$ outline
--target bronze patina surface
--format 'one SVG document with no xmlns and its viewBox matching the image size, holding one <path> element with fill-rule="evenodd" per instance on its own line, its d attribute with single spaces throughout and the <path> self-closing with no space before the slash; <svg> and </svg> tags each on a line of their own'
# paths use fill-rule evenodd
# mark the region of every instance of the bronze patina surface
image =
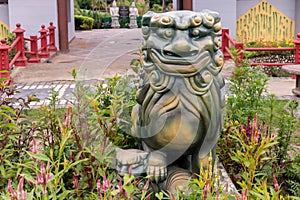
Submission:
<svg viewBox="0 0 300 200">
<path fill-rule="evenodd" d="M 142 140 L 144 151 L 149 152 L 147 167 L 147 174 L 152 176 L 156 182 L 164 182 L 164 188 L 168 189 L 174 187 L 168 181 L 176 180 L 176 171 L 180 174 L 189 174 L 176 169 L 182 169 L 199 174 L 200 160 L 206 157 L 215 147 L 222 124 L 222 109 L 224 105 L 224 99 L 221 93 L 224 84 L 224 80 L 221 71 L 223 64 L 223 55 L 220 49 L 221 43 L 218 37 L 218 33 L 221 29 L 220 18 L 218 13 L 207 10 L 200 12 L 178 11 L 163 13 L 148 12 L 143 17 L 142 24 L 143 40 L 140 59 L 141 66 L 140 75 L 140 84 L 137 96 L 137 104 L 134 108 L 132 114 L 133 123 L 132 134 Z M 172 171 L 171 175 L 167 171 Z"/>
</svg>

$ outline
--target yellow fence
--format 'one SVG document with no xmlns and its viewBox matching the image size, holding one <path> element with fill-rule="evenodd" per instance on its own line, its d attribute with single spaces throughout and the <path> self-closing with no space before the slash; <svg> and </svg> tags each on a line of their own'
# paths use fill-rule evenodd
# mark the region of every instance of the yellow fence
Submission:
<svg viewBox="0 0 300 200">
<path fill-rule="evenodd" d="M 0 39 L 5 38 L 6 38 L 9 33 L 9 26 L 4 23 L 5 22 L 0 21 Z"/>
<path fill-rule="evenodd" d="M 238 18 L 236 23 L 237 27 L 236 34 L 236 40 L 240 42 L 246 42 L 259 41 L 263 40 L 266 41 L 291 40 L 294 38 L 295 22 L 286 16 L 273 6 L 265 0 L 263 0 L 253 7 L 242 16 Z"/>
</svg>

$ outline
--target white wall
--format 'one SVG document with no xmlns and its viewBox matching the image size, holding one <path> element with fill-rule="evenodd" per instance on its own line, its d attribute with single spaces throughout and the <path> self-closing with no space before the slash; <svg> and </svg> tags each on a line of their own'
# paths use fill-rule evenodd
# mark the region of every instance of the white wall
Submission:
<svg viewBox="0 0 300 200">
<path fill-rule="evenodd" d="M 57 11 L 57 0 L 8 0 L 9 12 L 9 22 L 11 31 L 15 29 L 15 25 L 20 22 L 22 28 L 26 30 L 25 35 L 27 38 L 31 35 L 35 35 L 39 36 L 39 30 L 41 29 L 41 25 L 49 26 L 49 22 L 53 22 L 56 27 L 58 26 Z M 59 47 L 58 34 L 58 27 L 55 32 L 56 42 L 56 46 Z"/>
<path fill-rule="evenodd" d="M 0 4 L 0 21 L 1 21 L 8 25 L 9 27 L 9 15 L 8 4 Z"/>
<path fill-rule="evenodd" d="M 229 28 L 230 32 L 230 36 L 235 39 L 236 31 L 236 0 L 209 0 L 211 1 L 203 0 L 193 0 L 193 10 L 196 11 L 202 11 L 203 9 L 207 9 L 218 12 L 220 15 L 221 19 L 222 27 L 227 28 Z"/>
</svg>

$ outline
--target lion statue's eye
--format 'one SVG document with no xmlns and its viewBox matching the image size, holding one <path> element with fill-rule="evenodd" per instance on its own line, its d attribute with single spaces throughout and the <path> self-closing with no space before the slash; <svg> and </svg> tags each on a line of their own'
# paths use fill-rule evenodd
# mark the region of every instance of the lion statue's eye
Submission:
<svg viewBox="0 0 300 200">
<path fill-rule="evenodd" d="M 191 36 L 194 37 L 198 37 L 200 33 L 200 30 L 198 29 L 193 29 L 191 32 Z"/>
<path fill-rule="evenodd" d="M 169 29 L 167 30 L 165 30 L 164 35 L 167 37 L 172 37 L 173 33 L 173 31 Z"/>
</svg>

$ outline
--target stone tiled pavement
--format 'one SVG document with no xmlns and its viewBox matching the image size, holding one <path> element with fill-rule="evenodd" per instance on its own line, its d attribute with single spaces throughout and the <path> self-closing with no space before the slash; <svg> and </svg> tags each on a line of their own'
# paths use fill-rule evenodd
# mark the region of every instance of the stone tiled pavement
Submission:
<svg viewBox="0 0 300 200">
<path fill-rule="evenodd" d="M 20 92 L 14 95 L 15 98 L 22 98 L 26 99 L 29 96 L 35 95 L 34 96 L 39 100 L 31 102 L 29 105 L 31 108 L 37 108 L 42 105 L 48 105 L 50 102 L 51 96 L 54 91 L 57 95 L 57 107 L 66 107 L 72 103 L 73 101 L 74 103 L 73 93 L 76 86 L 76 82 L 74 81 L 55 81 L 51 82 L 43 82 L 21 83 L 16 83 L 17 89 Z M 81 82 L 86 85 L 92 85 L 98 81 L 101 81 L 99 80 L 88 80 L 88 81 Z"/>
<path fill-rule="evenodd" d="M 29 105 L 36 107 L 49 102 L 51 87 L 58 93 L 59 101 L 57 106 L 66 106 L 72 99 L 72 93 L 75 86 L 71 72 L 72 68 L 75 68 L 77 72 L 77 78 L 84 81 L 85 84 L 91 84 L 97 81 L 101 81 L 116 74 L 122 75 L 126 73 L 132 73 L 129 66 L 130 60 L 139 56 L 133 53 L 138 52 L 142 40 L 141 29 L 99 29 L 90 31 L 80 31 L 76 32 L 76 36 L 70 44 L 70 52 L 66 54 L 59 53 L 48 59 L 48 63 L 30 64 L 25 67 L 18 67 L 13 70 L 12 74 L 15 84 L 20 92 L 15 97 L 24 97 L 35 94 L 40 100 L 39 102 L 33 102 Z M 292 94 L 291 91 L 295 84 L 295 80 L 290 78 L 274 78 L 269 81 L 268 92 L 273 93 L 280 98 L 291 99 L 298 98 Z M 233 65 L 233 61 L 226 61 L 222 71 L 227 83 L 232 71 Z"/>
<path fill-rule="evenodd" d="M 73 90 L 75 87 L 75 83 L 71 81 L 55 81 L 53 82 L 44 82 L 24 83 L 20 83 L 16 84 L 19 92 L 13 97 L 20 98 L 18 97 L 25 98 L 28 96 L 35 95 L 35 97 L 39 99 L 39 101 L 35 101 L 30 103 L 31 108 L 32 107 L 38 107 L 44 104 L 46 104 L 46 105 L 50 103 L 51 90 L 52 90 L 58 94 L 57 99 L 58 97 L 58 106 L 60 107 L 64 107 L 68 105 L 72 99 L 72 94 Z"/>
</svg>

